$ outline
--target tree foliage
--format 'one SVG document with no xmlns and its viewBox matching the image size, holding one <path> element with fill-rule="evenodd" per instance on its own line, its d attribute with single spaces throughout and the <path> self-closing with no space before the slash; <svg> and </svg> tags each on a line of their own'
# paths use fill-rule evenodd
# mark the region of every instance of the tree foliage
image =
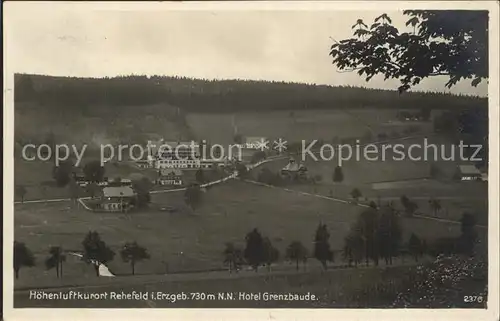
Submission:
<svg viewBox="0 0 500 321">
<path fill-rule="evenodd" d="M 52 176 L 54 180 L 55 180 L 58 187 L 63 187 L 67 185 L 71 180 L 71 175 L 73 171 L 74 167 L 74 165 L 72 161 L 68 160 L 64 161 L 60 161 L 62 162 L 57 166 L 53 166 Z"/>
<path fill-rule="evenodd" d="M 89 231 L 82 242 L 83 250 L 83 258 L 86 262 L 94 265 L 97 277 L 99 274 L 99 264 L 105 264 L 110 261 L 112 261 L 116 253 L 110 248 L 107 245 L 101 238 L 97 231 Z"/>
<path fill-rule="evenodd" d="M 330 54 L 333 58 L 333 62 L 341 71 L 355 71 L 369 81 L 376 75 L 381 75 L 386 79 L 396 79 L 400 81 L 399 93 L 403 92 L 418 84 L 425 78 L 443 75 L 449 77 L 446 87 L 450 88 L 462 79 L 470 79 L 472 86 L 476 86 L 483 80 L 488 78 L 488 11 L 449 10 L 406 10 L 402 13 L 409 18 L 406 24 L 407 30 L 401 31 L 393 25 L 390 17 L 385 13 L 375 19 L 373 23 L 369 26 L 360 19 L 351 27 L 354 31 L 354 37 L 336 42 L 332 45 Z"/>
<path fill-rule="evenodd" d="M 15 274 L 15 278 L 18 279 L 19 277 L 19 272 L 22 267 L 31 267 L 35 266 L 35 259 L 33 254 L 29 248 L 25 244 L 25 243 L 14 241 L 14 245 L 13 252 L 14 256 L 13 261 L 13 265 Z"/>
<path fill-rule="evenodd" d="M 230 274 L 233 270 L 237 272 L 238 272 L 241 267 L 244 263 L 243 250 L 238 247 L 237 247 L 232 243 L 228 242 L 230 243 L 227 243 L 223 252 L 224 259 L 223 263 L 229 267 L 229 270 Z"/>
<path fill-rule="evenodd" d="M 340 166 L 336 166 L 333 173 L 332 178 L 333 182 L 341 183 L 344 179 L 344 177 L 342 169 Z"/>
<path fill-rule="evenodd" d="M 194 210 L 198 208 L 201 204 L 203 199 L 203 191 L 202 193 L 201 188 L 198 184 L 194 184 L 192 185 L 187 187 L 184 196 L 185 202 L 190 208 Z"/>
<path fill-rule="evenodd" d="M 478 106 L 487 106 L 487 99 L 475 97 L 459 97 L 447 94 L 415 92 L 400 96 L 394 91 L 346 86 L 333 87 L 294 83 L 241 80 L 209 80 L 178 77 L 154 76 L 150 77 L 133 75 L 110 78 L 84 78 L 56 77 L 16 74 L 15 78 L 31 77 L 38 89 L 37 101 L 54 112 L 82 112 L 82 105 L 89 109 L 104 106 L 119 113 L 123 106 L 141 106 L 160 103 L 179 107 L 182 111 L 223 112 L 285 110 L 320 109 L 357 108 L 361 107 L 406 108 L 418 109 L 425 105 L 434 108 L 445 106 L 450 108 Z M 243 137 L 239 134 L 235 142 L 243 143 Z"/>
<path fill-rule="evenodd" d="M 246 236 L 245 241 L 246 239 L 246 246 L 244 252 L 244 257 L 247 263 L 257 272 L 259 266 L 266 262 L 267 258 L 266 257 L 266 252 L 264 240 L 258 229 L 255 228 L 250 232 Z"/>
<path fill-rule="evenodd" d="M 412 233 L 408 242 L 408 250 L 409 252 L 413 257 L 416 262 L 418 262 L 418 260 L 423 254 L 423 243 L 420 239 L 416 234 Z"/>
<path fill-rule="evenodd" d="M 144 176 L 139 178 L 132 181 L 132 186 L 136 194 L 136 198 L 134 202 L 135 206 L 137 206 L 137 208 L 142 208 L 147 207 L 151 200 L 150 192 L 151 192 L 152 187 L 152 183 L 149 178 L 148 178 Z"/>
<path fill-rule="evenodd" d="M 350 194 L 353 199 L 357 201 L 362 195 L 361 191 L 357 188 L 354 188 L 351 192 Z"/>
<path fill-rule="evenodd" d="M 24 202 L 24 199 L 27 193 L 27 190 L 25 186 L 21 185 L 16 185 L 15 188 L 15 195 L 21 199 L 21 202 Z"/>
<path fill-rule="evenodd" d="M 397 213 L 391 206 L 384 206 L 378 209 L 371 207 L 361 212 L 356 222 L 352 225 L 348 235 L 344 240 L 344 246 L 343 253 L 344 259 L 348 261 L 350 266 L 353 262 L 356 266 L 364 257 L 367 266 L 371 259 L 377 266 L 380 259 L 384 259 L 386 264 L 392 264 L 392 259 L 399 254 L 402 236 L 402 230 Z"/>
<path fill-rule="evenodd" d="M 139 245 L 135 242 L 126 242 L 120 252 L 122 260 L 126 263 L 130 263 L 132 275 L 136 274 L 135 273 L 135 267 L 136 263 L 143 260 L 150 259 L 150 255 L 147 250 L 147 249 Z"/>
<path fill-rule="evenodd" d="M 278 249 L 272 244 L 271 240 L 267 237 L 266 236 L 263 240 L 263 245 L 264 255 L 263 253 L 264 258 L 264 262 L 268 268 L 269 271 L 271 267 L 271 264 L 276 262 L 279 258 L 280 257 L 280 253 Z"/>
<path fill-rule="evenodd" d="M 54 246 L 49 249 L 49 255 L 45 261 L 45 265 L 47 269 L 50 269 L 55 268 L 57 278 L 61 277 L 62 279 L 63 273 L 63 264 L 66 260 L 66 257 L 62 248 L 58 246 Z"/>
<path fill-rule="evenodd" d="M 286 250 L 286 258 L 291 261 L 296 263 L 296 270 L 299 270 L 299 262 L 303 262 L 305 267 L 305 265 L 308 257 L 308 251 L 303 244 L 299 241 L 292 241 L 289 245 Z"/>
<path fill-rule="evenodd" d="M 474 253 L 475 246 L 478 239 L 478 235 L 476 229 L 477 219 L 475 215 L 465 212 L 462 216 L 460 221 L 461 223 L 461 234 L 458 240 L 458 245 L 461 253 L 472 256 Z"/>
<path fill-rule="evenodd" d="M 105 173 L 105 169 L 98 160 L 94 160 L 96 161 L 91 161 L 85 164 L 84 168 L 83 169 L 84 175 L 86 180 L 90 182 L 101 182 L 104 178 Z"/>
<path fill-rule="evenodd" d="M 328 231 L 327 225 L 320 223 L 316 231 L 314 242 L 314 251 L 313 255 L 322 265 L 325 270 L 327 269 L 327 261 L 333 261 L 334 257 L 333 258 L 333 253 L 330 247 L 329 241 L 330 235 Z"/>
</svg>

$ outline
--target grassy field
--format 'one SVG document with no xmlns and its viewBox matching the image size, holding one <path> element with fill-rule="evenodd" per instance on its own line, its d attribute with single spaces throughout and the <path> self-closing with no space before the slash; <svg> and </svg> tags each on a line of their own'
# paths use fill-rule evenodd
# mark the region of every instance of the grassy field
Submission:
<svg viewBox="0 0 500 321">
<path fill-rule="evenodd" d="M 150 302 L 139 300 L 124 300 L 120 301 L 106 300 L 78 300 L 62 301 L 29 300 L 26 292 L 15 293 L 15 307 L 59 307 L 70 308 L 74 307 L 93 308 L 142 308 L 146 307 L 167 308 L 253 308 L 346 307 L 370 307 L 386 305 L 394 300 L 396 293 L 394 288 L 407 271 L 408 267 L 395 267 L 384 269 L 365 269 L 361 267 L 357 269 L 343 270 L 333 270 L 325 272 L 294 272 L 277 275 L 264 272 L 256 273 L 252 272 L 245 276 L 226 273 L 223 277 L 177 281 L 170 281 L 171 277 L 166 276 L 162 279 L 157 276 L 157 282 L 138 285 L 117 284 L 113 285 L 104 285 L 97 288 L 90 288 L 90 293 L 118 292 L 123 291 L 127 293 L 133 291 L 150 293 L 159 291 L 177 294 L 187 293 L 189 300 L 179 300 L 173 303 L 169 301 L 152 300 L 150 295 Z M 254 293 L 285 293 L 304 294 L 309 292 L 317 297 L 314 301 L 245 301 L 239 299 L 239 292 Z M 234 293 L 233 300 L 191 300 L 191 293 L 220 294 Z M 383 292 L 374 292 L 371 296 L 367 291 L 377 284 L 384 284 L 387 289 L 393 291 Z"/>
<path fill-rule="evenodd" d="M 434 160 L 434 152 L 429 148 L 428 160 L 415 161 L 408 158 L 401 160 L 394 160 L 392 151 L 387 150 L 386 159 L 382 161 L 380 153 L 377 160 L 370 160 L 362 158 L 347 160 L 342 163 L 342 169 L 345 179 L 340 183 L 333 183 L 332 178 L 333 172 L 338 163 L 337 157 L 330 161 L 318 159 L 318 162 L 308 155 L 304 163 L 308 167 L 310 177 L 322 176 L 321 182 L 314 184 L 307 183 L 287 185 L 287 187 L 311 193 L 342 198 L 350 198 L 350 193 L 354 188 L 358 188 L 363 196 L 361 200 L 367 202 L 371 200 L 377 201 L 378 196 L 385 202 L 392 201 L 398 206 L 400 196 L 405 195 L 417 203 L 420 212 L 424 214 L 432 214 L 428 202 L 431 197 L 441 200 L 442 210 L 436 214 L 440 217 L 459 221 L 461 214 L 466 211 L 477 214 L 481 224 L 486 224 L 488 215 L 487 189 L 487 182 L 474 181 L 458 182 L 451 179 L 458 164 L 463 164 L 460 160 L 454 161 Z M 437 136 L 427 137 L 429 144 L 433 144 L 446 147 L 446 156 L 450 155 L 450 144 L 443 138 Z M 424 138 L 415 138 L 407 140 L 391 142 L 393 144 L 400 143 L 404 145 L 406 151 L 412 145 L 424 146 Z M 289 161 L 285 159 L 278 161 L 266 163 L 263 167 L 277 173 Z M 430 179 L 430 172 L 431 164 L 435 164 L 442 174 L 438 179 Z M 416 149 L 412 152 L 413 157 L 423 156 L 423 152 Z M 253 178 L 257 177 L 262 168 L 253 171 Z M 296 161 L 301 161 L 301 156 L 295 156 Z"/>
<path fill-rule="evenodd" d="M 272 190 L 242 182 L 234 181 L 208 190 L 203 207 L 191 214 L 184 209 L 182 193 L 155 194 L 152 199 L 155 204 L 173 206 L 180 210 L 175 214 L 154 210 L 137 213 L 124 214 L 88 212 L 66 203 L 54 203 L 30 205 L 15 205 L 15 239 L 26 243 L 36 254 L 40 266 L 22 271 L 18 286 L 41 282 L 46 283 L 42 278 L 53 278 L 55 273 L 43 269 L 43 261 L 49 246 L 62 246 L 68 250 L 79 250 L 85 234 L 90 230 L 98 231 L 104 240 L 117 252 L 125 242 L 135 240 L 150 251 L 152 259 L 138 264 L 136 270 L 139 274 L 164 273 L 166 260 L 171 271 L 222 268 L 222 252 L 227 241 L 243 246 L 245 234 L 257 226 L 264 235 L 269 237 L 282 254 L 290 241 L 299 240 L 311 249 L 315 229 L 320 221 L 328 225 L 331 235 L 330 242 L 333 250 L 340 250 L 345 236 L 360 211 L 359 207 L 296 194 L 279 190 Z M 447 235 L 459 235 L 459 226 L 417 219 L 403 219 L 402 223 L 405 241 L 413 231 L 421 237 L 429 240 Z M 68 264 L 65 270 L 67 277 L 93 277 L 93 270 L 82 264 L 74 262 Z M 128 274 L 130 270 L 128 264 L 122 263 L 118 256 L 108 265 L 114 273 Z M 77 264 L 77 268 L 72 268 L 71 264 Z"/>
<path fill-rule="evenodd" d="M 372 130 L 375 135 L 382 132 L 389 134 L 393 132 L 400 132 L 411 123 L 396 123 L 396 110 L 353 109 L 347 112 L 341 110 L 301 111 L 293 111 L 293 115 L 288 111 L 282 111 L 262 113 L 210 114 L 192 113 L 187 116 L 188 123 L 193 130 L 194 136 L 222 144 L 228 144 L 233 143 L 234 130 L 233 125 L 233 119 L 239 133 L 245 136 L 254 137 L 282 138 L 291 141 L 322 139 L 330 142 L 334 137 L 343 138 L 362 137 L 367 131 Z M 416 123 L 411 124 L 421 127 L 422 131 L 429 131 L 432 127 L 432 123 Z"/>
<path fill-rule="evenodd" d="M 165 138 L 174 140 L 192 138 L 189 130 L 182 122 L 178 122 L 175 117 L 176 108 L 166 104 L 138 106 L 122 106 L 118 107 L 98 106 L 75 108 L 63 108 L 51 106 L 43 106 L 33 103 L 16 103 L 15 114 L 15 142 L 21 145 L 28 142 L 43 144 L 48 133 L 53 132 L 57 144 L 88 144 L 89 148 L 98 147 L 102 144 L 144 144 L 149 139 Z"/>
</svg>

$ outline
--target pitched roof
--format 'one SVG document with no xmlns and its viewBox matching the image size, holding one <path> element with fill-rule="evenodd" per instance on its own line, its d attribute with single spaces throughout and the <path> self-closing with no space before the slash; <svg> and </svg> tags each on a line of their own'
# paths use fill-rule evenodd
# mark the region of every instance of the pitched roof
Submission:
<svg viewBox="0 0 500 321">
<path fill-rule="evenodd" d="M 481 175 L 481 172 L 473 165 L 459 165 L 460 172 L 463 174 L 467 174 L 472 175 L 470 174 L 477 175 Z"/>
<path fill-rule="evenodd" d="M 126 186 L 117 186 L 115 187 L 104 187 L 103 189 L 103 193 L 104 197 L 131 197 L 135 195 L 135 194 L 134 190 L 130 187 Z"/>
</svg>

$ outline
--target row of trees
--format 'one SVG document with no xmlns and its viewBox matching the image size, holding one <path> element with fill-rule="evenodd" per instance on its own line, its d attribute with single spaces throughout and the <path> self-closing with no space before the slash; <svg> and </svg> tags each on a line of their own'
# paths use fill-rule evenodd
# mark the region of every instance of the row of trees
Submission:
<svg viewBox="0 0 500 321">
<path fill-rule="evenodd" d="M 97 276 L 99 276 L 99 265 L 108 263 L 114 259 L 116 253 L 102 240 L 98 232 L 89 231 L 82 242 L 82 260 L 89 264 L 93 265 Z M 146 248 L 142 247 L 136 241 L 124 243 L 120 251 L 120 255 L 123 262 L 130 264 L 132 274 L 135 274 L 135 267 L 138 262 L 152 258 Z M 31 267 L 35 266 L 36 262 L 34 255 L 25 243 L 14 241 L 14 270 L 16 279 L 19 278 L 19 272 L 22 267 Z M 67 258 L 67 255 L 63 248 L 59 246 L 49 247 L 48 256 L 45 260 L 45 266 L 48 270 L 55 269 L 57 277 L 63 277 L 63 265 Z"/>
<path fill-rule="evenodd" d="M 382 207 L 373 206 L 361 212 L 345 238 L 342 253 L 343 259 L 351 266 L 356 266 L 363 262 L 368 266 L 371 260 L 377 266 L 382 259 L 389 265 L 393 264 L 393 258 L 402 255 L 409 254 L 417 261 L 426 253 L 434 256 L 456 254 L 471 256 L 475 255 L 475 246 L 478 240 L 478 235 L 475 227 L 477 222 L 475 216 L 469 213 L 464 213 L 461 220 L 461 234 L 457 237 L 439 238 L 429 245 L 425 240 L 421 240 L 417 235 L 412 233 L 407 243 L 402 244 L 402 230 L 398 212 L 389 204 Z M 228 265 L 230 271 L 238 271 L 245 263 L 256 271 L 263 265 L 270 269 L 271 265 L 279 260 L 280 252 L 272 243 L 269 237 L 262 235 L 256 227 L 245 236 L 246 247 L 242 249 L 232 243 L 227 243 L 223 253 L 224 257 L 224 264 Z M 89 231 L 82 242 L 82 260 L 94 266 L 97 276 L 99 276 L 99 264 L 106 264 L 114 259 L 115 253 L 101 238 L 97 231 Z M 320 223 L 317 227 L 313 241 L 314 245 L 312 256 L 320 262 L 324 269 L 327 269 L 327 262 L 335 262 L 335 255 L 329 244 L 330 234 L 326 224 Z M 146 248 L 134 241 L 125 243 L 120 250 L 120 255 L 123 262 L 130 264 L 132 274 L 135 274 L 135 267 L 137 263 L 151 258 Z M 15 277 L 19 278 L 19 272 L 22 267 L 33 267 L 36 262 L 33 254 L 24 243 L 14 241 L 14 267 Z M 309 251 L 299 240 L 294 240 L 286 248 L 285 259 L 295 263 L 297 271 L 301 262 L 305 267 L 309 256 Z M 46 269 L 55 269 L 57 277 L 63 277 L 63 265 L 67 256 L 61 246 L 54 246 L 49 249 L 45 263 Z"/>
<path fill-rule="evenodd" d="M 19 74 L 15 76 L 15 101 L 35 100 L 43 104 L 66 109 L 100 105 L 117 106 L 168 103 L 190 111 L 220 112 L 253 110 L 257 109 L 264 110 L 319 109 L 372 107 L 395 108 L 419 108 L 423 105 L 437 107 L 450 106 L 486 105 L 486 100 L 475 97 L 458 97 L 446 94 L 428 93 L 417 93 L 401 96 L 395 91 L 370 89 L 347 86 L 334 87 L 282 82 L 251 81 L 241 80 L 221 80 L 217 81 L 174 77 L 152 76 L 127 76 L 111 78 L 79 78 L 43 76 Z"/>
<path fill-rule="evenodd" d="M 247 264 L 256 271 L 258 271 L 259 266 L 265 265 L 269 270 L 272 263 L 275 263 L 280 257 L 280 251 L 274 246 L 269 238 L 262 235 L 259 230 L 255 228 L 245 236 L 246 245 L 244 249 L 239 248 L 232 243 L 226 243 L 226 247 L 223 252 L 224 258 L 224 264 L 228 265 L 230 272 L 239 270 L 243 264 Z M 327 267 L 327 261 L 333 261 L 333 251 L 330 249 L 329 240 L 330 235 L 325 224 L 320 224 L 317 229 L 314 240 L 314 248 L 313 257 L 320 261 L 325 270 Z M 299 241 L 295 240 L 290 243 L 286 249 L 285 258 L 290 261 L 296 263 L 296 269 L 299 270 L 299 264 L 303 263 L 305 268 L 309 255 L 308 249 Z"/>
</svg>

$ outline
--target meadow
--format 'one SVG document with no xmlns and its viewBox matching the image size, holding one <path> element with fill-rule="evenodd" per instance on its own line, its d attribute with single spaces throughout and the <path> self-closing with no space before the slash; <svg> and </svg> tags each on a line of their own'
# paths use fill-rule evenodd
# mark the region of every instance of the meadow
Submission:
<svg viewBox="0 0 500 321">
<path fill-rule="evenodd" d="M 336 137 L 340 139 L 345 138 L 360 138 L 368 132 L 375 136 L 381 133 L 389 134 L 400 131 L 406 126 L 412 125 L 420 127 L 422 132 L 429 132 L 432 128 L 432 122 L 421 122 L 401 123 L 395 122 L 397 110 L 392 109 L 369 109 L 335 110 L 307 110 L 285 111 L 251 112 L 245 112 L 221 114 L 205 113 L 188 113 L 187 121 L 195 136 L 214 142 L 222 144 L 233 144 L 234 124 L 239 134 L 250 137 L 265 137 L 271 139 L 282 138 L 290 142 L 310 141 L 315 139 L 327 141 L 331 141 Z"/>
<path fill-rule="evenodd" d="M 34 253 L 39 263 L 37 267 L 23 269 L 16 286 L 24 286 L 38 284 L 57 284 L 54 271 L 45 271 L 43 263 L 50 246 L 61 246 L 68 251 L 79 251 L 85 234 L 91 230 L 97 231 L 108 245 L 117 252 L 125 242 L 135 241 L 147 248 L 153 258 L 137 264 L 136 274 L 150 274 L 165 273 L 165 261 L 170 271 L 206 270 L 222 268 L 224 243 L 231 242 L 243 247 L 245 234 L 257 227 L 264 236 L 268 236 L 282 254 L 291 241 L 298 240 L 311 250 L 315 229 L 320 221 L 328 225 L 331 236 L 330 241 L 333 250 L 341 250 L 344 237 L 362 209 L 353 205 L 334 202 L 279 190 L 273 190 L 239 181 L 232 181 L 208 190 L 204 197 L 204 205 L 192 214 L 184 208 L 182 193 L 154 194 L 151 201 L 158 206 L 172 206 L 178 209 L 174 214 L 153 209 L 135 213 L 97 213 L 89 212 L 69 203 L 57 203 L 16 205 L 14 221 L 15 239 L 25 243 Z M 404 218 L 401 223 L 405 242 L 412 232 L 424 239 L 431 240 L 439 237 L 460 235 L 460 226 L 440 222 Z M 93 269 L 75 259 L 66 264 L 64 274 L 67 279 L 75 278 L 80 280 L 95 278 Z M 130 274 L 130 267 L 117 256 L 108 266 L 116 274 Z"/>
<path fill-rule="evenodd" d="M 178 119 L 182 118 L 177 115 L 178 109 L 167 104 L 144 105 L 138 106 L 123 105 L 118 108 L 111 108 L 105 105 L 95 105 L 83 107 L 67 106 L 42 105 L 36 102 L 15 103 L 15 140 L 19 149 L 26 143 L 43 144 L 53 135 L 51 139 L 58 144 L 75 144 L 80 147 L 85 144 L 91 149 L 99 148 L 100 144 L 126 144 L 130 145 L 137 144 L 145 144 L 148 139 L 169 138 L 173 140 L 192 138 L 188 128 Z"/>
<path fill-rule="evenodd" d="M 338 164 L 337 157 L 330 161 L 318 159 L 317 161 L 308 155 L 303 163 L 308 169 L 308 176 L 313 177 L 321 177 L 321 181 L 314 184 L 308 183 L 290 183 L 286 187 L 306 192 L 345 199 L 351 199 L 350 194 L 355 187 L 362 192 L 361 201 L 367 204 L 371 201 L 378 202 L 379 197 L 383 204 L 392 201 L 396 207 L 401 207 L 400 198 L 404 194 L 418 205 L 418 213 L 435 216 L 428 203 L 431 198 L 439 199 L 443 208 L 436 216 L 447 219 L 458 220 L 464 212 L 476 214 L 480 224 L 487 225 L 488 213 L 487 182 L 475 181 L 456 181 L 452 179 L 454 172 L 459 164 L 467 163 L 460 160 L 449 161 L 440 159 L 434 161 L 434 154 L 431 148 L 428 154 L 428 160 L 415 161 L 408 158 L 401 160 L 393 159 L 394 153 L 387 149 L 385 161 L 381 159 L 381 154 L 377 154 L 378 160 L 371 160 L 363 158 L 344 161 L 341 166 L 344 178 L 340 184 L 332 181 L 334 169 Z M 276 173 L 287 164 L 288 159 L 267 163 L 252 172 L 253 179 L 257 178 L 260 171 L 266 168 Z M 433 135 L 427 137 L 428 143 L 446 147 L 446 156 L 450 154 L 450 142 L 439 136 Z M 390 144 L 403 144 L 406 150 L 413 144 L 424 145 L 423 137 L 399 141 L 394 141 Z M 440 175 L 436 178 L 431 177 L 431 164 L 439 169 Z M 412 152 L 413 157 L 423 156 L 423 151 L 416 149 Z M 294 156 L 295 161 L 301 161 L 301 156 Z M 457 148 L 454 149 L 457 156 Z"/>
<path fill-rule="evenodd" d="M 314 271 L 304 271 L 276 274 L 265 272 L 256 272 L 243 273 L 239 275 L 226 273 L 204 278 L 197 278 L 193 276 L 186 280 L 182 280 L 175 275 L 155 277 L 156 282 L 152 280 L 145 281 L 143 276 L 134 277 L 143 280 L 143 284 L 125 283 L 103 283 L 97 288 L 90 288 L 91 293 L 118 292 L 122 291 L 129 293 L 133 291 L 145 293 L 150 293 L 159 291 L 177 294 L 184 292 L 190 297 L 192 293 L 219 294 L 234 293 L 233 300 L 191 300 L 171 302 L 167 301 L 153 300 L 149 302 L 140 300 L 93 300 L 63 301 L 29 300 L 27 292 L 16 292 L 14 302 L 16 307 L 106 308 L 142 308 L 146 307 L 165 308 L 293 308 L 304 307 L 308 308 L 335 307 L 349 308 L 382 306 L 392 303 L 397 292 L 397 287 L 408 271 L 408 267 L 397 266 L 384 269 L 367 269 L 360 267 L 356 269 L 331 270 L 326 272 Z M 292 293 L 301 294 L 309 292 L 315 295 L 317 299 L 313 301 L 256 301 L 244 301 L 238 299 L 238 292 L 255 293 Z M 385 291 L 372 291 L 372 296 L 366 289 L 375 289 L 375 285 L 384 285 Z"/>
</svg>

